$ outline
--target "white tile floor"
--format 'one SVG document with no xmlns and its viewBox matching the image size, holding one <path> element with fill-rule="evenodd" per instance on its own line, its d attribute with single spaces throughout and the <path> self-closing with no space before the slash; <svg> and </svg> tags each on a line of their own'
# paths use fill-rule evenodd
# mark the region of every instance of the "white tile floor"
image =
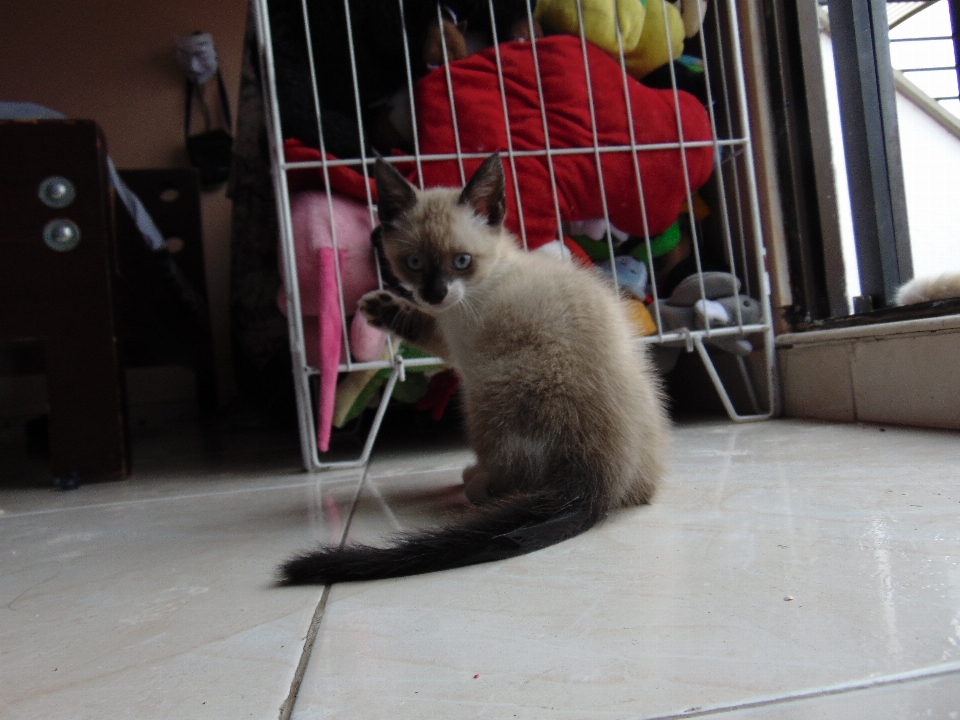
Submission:
<svg viewBox="0 0 960 720">
<path fill-rule="evenodd" d="M 269 445 L 230 468 L 201 459 L 148 461 L 135 479 L 62 493 L 37 490 L 0 490 L 0 718 L 277 718 L 292 687 L 297 691 L 292 718 L 672 718 L 720 715 L 730 718 L 960 718 L 960 437 L 957 433 L 784 421 L 742 426 L 718 421 L 679 426 L 671 472 L 654 505 L 619 514 L 584 536 L 513 561 L 406 579 L 320 588 L 275 588 L 270 584 L 275 566 L 291 552 L 318 540 L 373 540 L 391 531 L 435 522 L 443 507 L 457 500 L 455 485 L 469 455 L 465 450 L 380 454 L 367 471 L 310 477 L 296 471 L 289 447 L 271 464 Z"/>
</svg>

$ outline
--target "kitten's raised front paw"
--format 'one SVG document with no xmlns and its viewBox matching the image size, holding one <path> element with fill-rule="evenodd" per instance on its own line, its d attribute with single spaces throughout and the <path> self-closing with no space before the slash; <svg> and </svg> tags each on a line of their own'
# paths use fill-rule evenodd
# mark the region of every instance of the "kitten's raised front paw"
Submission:
<svg viewBox="0 0 960 720">
<path fill-rule="evenodd" d="M 384 290 L 375 290 L 366 294 L 360 299 L 358 308 L 372 326 L 385 330 L 390 330 L 395 319 L 402 308 L 402 301 L 394 295 Z"/>
</svg>

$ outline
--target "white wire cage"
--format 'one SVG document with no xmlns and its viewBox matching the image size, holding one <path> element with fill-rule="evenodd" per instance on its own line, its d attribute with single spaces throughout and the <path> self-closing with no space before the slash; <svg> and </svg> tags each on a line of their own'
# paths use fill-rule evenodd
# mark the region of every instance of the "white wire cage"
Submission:
<svg viewBox="0 0 960 720">
<path fill-rule="evenodd" d="M 390 336 L 378 359 L 358 359 L 352 340 L 343 248 L 346 231 L 334 208 L 344 171 L 352 173 L 351 194 L 364 205 L 370 229 L 377 225 L 371 165 L 381 153 L 420 186 L 463 184 L 474 168 L 493 151 L 500 151 L 508 177 L 508 222 L 525 248 L 546 244 L 543 227 L 548 227 L 558 250 L 570 256 L 571 237 L 587 223 L 598 240 L 583 239 L 595 253 L 608 258 L 612 283 L 620 290 L 614 262 L 628 248 L 641 259 L 649 280 L 643 302 L 652 323 L 636 343 L 652 343 L 668 362 L 679 353 L 696 351 L 729 417 L 736 422 L 773 417 L 778 407 L 769 283 L 766 275 L 735 0 L 686 0 L 685 60 L 675 57 L 678 9 L 667 10 L 667 0 L 648 0 L 645 22 L 664 38 L 669 57 L 658 69 L 659 82 L 638 82 L 630 62 L 637 24 L 625 29 L 620 4 L 590 0 L 539 0 L 555 7 L 565 1 L 571 32 L 544 35 L 536 0 L 467 0 L 481 29 L 468 37 L 454 9 L 433 0 L 254 0 L 266 119 L 276 203 L 303 463 L 308 471 L 366 465 L 397 382 L 405 382 L 408 371 L 442 366 L 440 358 L 409 357 Z M 333 364 L 309 357 L 293 209 L 304 172 L 313 175 L 330 244 L 331 278 L 325 300 L 334 307 L 342 354 Z M 318 440 L 329 420 L 316 406 L 310 379 L 334 381 L 335 373 L 389 372 L 359 458 L 334 461 L 321 452 Z M 678 293 L 661 298 L 664 271 L 656 245 L 668 234 L 682 237 L 689 274 L 679 322 L 670 303 Z M 372 62 L 358 35 L 371 11 L 397 35 L 373 41 L 401 52 L 377 77 L 393 75 L 395 87 L 363 87 Z M 372 127 L 388 111 L 396 118 L 398 111 L 406 131 L 402 149 L 375 146 Z M 602 51 L 588 37 L 593 27 L 584 21 L 584 7 L 617 7 Z M 691 111 L 690 97 L 678 75 L 691 65 L 702 82 L 698 111 Z M 680 182 L 667 208 L 661 207 L 664 168 Z M 652 106 L 660 107 L 660 137 L 638 126 Z M 709 158 L 708 180 L 691 182 L 693 159 Z M 495 90 L 474 107 L 464 98 L 483 81 Z M 298 103 L 309 124 L 297 127 L 291 120 L 290 103 Z M 580 99 L 582 107 L 559 107 L 552 93 Z M 424 37 L 433 38 L 434 67 L 425 67 Z M 519 40 L 503 40 L 505 7 Z M 560 123 L 568 114 L 579 127 L 573 142 Z M 499 104 L 498 122 L 484 124 L 483 112 Z M 706 255 L 721 259 L 722 273 L 710 273 Z M 708 345 L 724 347 L 724 372 Z M 675 221 L 665 231 L 663 217 L 679 204 Z M 690 133 L 690 114 L 699 115 L 702 131 Z M 516 94 L 525 93 L 533 102 L 518 111 Z M 380 265 L 369 289 L 385 287 Z M 310 138 L 291 147 L 291 128 Z M 709 217 L 702 217 L 703 195 L 709 198 Z M 620 216 L 629 217 L 624 229 L 613 224 Z M 696 9 L 692 31 L 689 24 L 691 3 Z M 488 73 L 478 82 L 477 63 Z M 339 50 L 338 63 L 324 62 Z M 659 1 L 659 17 L 648 8 Z M 727 386 L 738 384 L 737 399 Z"/>
</svg>

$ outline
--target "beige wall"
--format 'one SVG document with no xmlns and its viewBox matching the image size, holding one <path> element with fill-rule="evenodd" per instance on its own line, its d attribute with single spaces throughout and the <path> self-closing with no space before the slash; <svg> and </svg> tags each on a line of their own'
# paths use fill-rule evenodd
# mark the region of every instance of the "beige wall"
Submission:
<svg viewBox="0 0 960 720">
<path fill-rule="evenodd" d="M 849 422 L 889 423 L 960 430 L 960 376 L 956 371 L 956 359 L 960 354 L 960 315 L 938 317 L 840 329 L 782 334 L 777 339 L 785 416 Z"/>
<path fill-rule="evenodd" d="M 213 33 L 232 109 L 235 113 L 247 3 L 243 0 L 168 0 L 148 2 L 141 0 L 35 0 L 0 2 L 0 99 L 40 103 L 72 117 L 95 119 L 105 130 L 110 154 L 119 169 L 188 166 L 183 139 L 183 76 L 174 56 L 174 36 L 201 30 Z M 202 201 L 205 252 L 221 402 L 228 401 L 234 393 L 229 354 L 228 313 L 230 203 L 222 191 L 204 194 Z"/>
</svg>

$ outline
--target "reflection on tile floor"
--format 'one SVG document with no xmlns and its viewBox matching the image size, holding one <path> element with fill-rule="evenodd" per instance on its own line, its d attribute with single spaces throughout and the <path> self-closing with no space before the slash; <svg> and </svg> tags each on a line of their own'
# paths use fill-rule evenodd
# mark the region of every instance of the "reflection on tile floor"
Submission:
<svg viewBox="0 0 960 720">
<path fill-rule="evenodd" d="M 332 587 L 293 710 L 293 718 L 616 718 L 721 716 L 737 718 L 960 718 L 960 435 L 946 432 L 781 421 L 739 426 L 722 421 L 679 426 L 669 478 L 653 505 L 617 514 L 584 536 L 519 559 L 432 575 Z M 374 541 L 397 530 L 433 524 L 461 501 L 456 485 L 470 454 L 457 447 L 421 452 L 381 451 L 367 471 L 311 477 L 262 460 L 253 468 L 158 469 L 142 478 L 58 494 L 36 490 L 0 490 L 0 718 L 276 717 L 291 685 L 322 588 L 272 588 L 273 568 L 289 553 L 317 541 Z"/>
</svg>

